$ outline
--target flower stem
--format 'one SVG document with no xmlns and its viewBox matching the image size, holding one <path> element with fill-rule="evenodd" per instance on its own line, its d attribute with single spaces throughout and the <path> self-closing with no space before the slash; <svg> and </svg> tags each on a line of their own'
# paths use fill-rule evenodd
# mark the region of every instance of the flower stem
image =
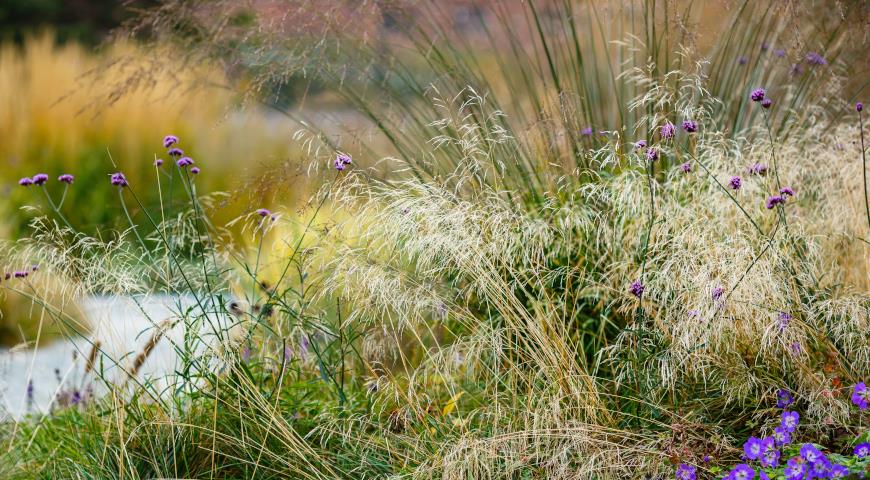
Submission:
<svg viewBox="0 0 870 480">
<path fill-rule="evenodd" d="M 865 209 L 867 217 L 868 225 L 870 227 L 870 195 L 868 195 L 867 167 L 866 160 L 866 151 L 864 139 L 863 124 L 863 119 L 861 111 L 859 111 L 859 123 L 861 144 L 862 156 L 863 183 L 864 185 Z"/>
</svg>

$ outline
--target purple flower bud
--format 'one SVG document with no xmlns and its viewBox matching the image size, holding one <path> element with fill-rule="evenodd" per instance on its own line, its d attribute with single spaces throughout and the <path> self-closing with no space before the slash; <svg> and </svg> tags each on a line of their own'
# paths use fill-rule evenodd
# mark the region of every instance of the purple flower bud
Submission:
<svg viewBox="0 0 870 480">
<path fill-rule="evenodd" d="M 733 176 L 729 181 L 729 186 L 734 190 L 739 190 L 742 186 L 742 180 L 740 176 Z"/>
<path fill-rule="evenodd" d="M 187 157 L 183 157 L 179 159 L 176 162 L 179 167 L 185 167 L 193 164 L 194 162 L 193 158 Z"/>
<path fill-rule="evenodd" d="M 778 49 L 774 51 L 774 53 L 777 57 L 781 58 L 785 57 L 786 53 L 787 52 L 783 49 Z"/>
<path fill-rule="evenodd" d="M 38 271 L 39 267 L 39 265 L 37 264 L 35 264 L 31 266 L 31 271 L 34 272 Z"/>
<path fill-rule="evenodd" d="M 156 167 L 160 167 L 162 166 L 164 162 L 162 159 L 159 158 L 154 161 L 154 166 Z"/>
<path fill-rule="evenodd" d="M 592 127 L 586 127 L 580 130 L 581 135 L 587 136 L 591 136 L 594 132 L 594 131 Z"/>
<path fill-rule="evenodd" d="M 16 278 L 26 278 L 29 274 L 29 272 L 25 271 L 16 271 L 13 273 L 13 277 Z"/>
<path fill-rule="evenodd" d="M 785 199 L 783 196 L 779 195 L 774 195 L 776 196 L 771 196 L 767 198 L 766 204 L 766 208 L 768 209 L 772 209 L 777 205 L 783 203 L 785 203 Z"/>
<path fill-rule="evenodd" d="M 855 108 L 857 112 L 861 112 L 863 109 L 863 103 L 861 102 L 857 102 L 855 106 Z"/>
<path fill-rule="evenodd" d="M 748 58 L 745 56 L 740 56 L 738 60 L 738 63 L 741 65 L 746 65 L 748 62 Z"/>
<path fill-rule="evenodd" d="M 74 176 L 70 174 L 63 174 L 58 177 L 58 181 L 64 183 L 68 184 L 72 184 L 74 180 Z"/>
<path fill-rule="evenodd" d="M 796 195 L 795 194 L 794 190 L 787 186 L 780 189 L 780 194 L 781 194 L 785 197 L 792 196 Z"/>
<path fill-rule="evenodd" d="M 197 167 L 193 167 L 190 169 L 190 173 L 196 175 L 200 173 L 200 169 Z"/>
<path fill-rule="evenodd" d="M 631 283 L 629 289 L 629 293 L 630 293 L 638 298 L 641 298 L 643 293 L 644 293 L 645 287 L 639 280 L 635 280 L 635 281 Z"/>
<path fill-rule="evenodd" d="M 766 109 L 769 109 L 772 105 L 772 100 L 768 98 L 766 98 L 761 102 L 761 106 Z"/>
<path fill-rule="evenodd" d="M 769 42 L 763 41 L 761 45 L 761 50 L 762 52 L 766 52 L 769 50 L 770 46 Z"/>
<path fill-rule="evenodd" d="M 32 179 L 28 177 L 24 177 L 19 180 L 18 185 L 28 187 L 34 184 Z"/>
<path fill-rule="evenodd" d="M 646 157 L 648 161 L 655 161 L 659 158 L 659 153 L 657 149 L 653 147 L 652 147 L 648 149 L 647 148 Z"/>
<path fill-rule="evenodd" d="M 647 147 L 647 141 L 645 140 L 637 140 L 639 141 L 635 142 L 634 147 L 636 149 L 642 149 Z"/>
<path fill-rule="evenodd" d="M 768 168 L 765 164 L 759 163 L 755 163 L 747 168 L 748 173 L 751 175 L 762 175 L 766 173 Z"/>
<path fill-rule="evenodd" d="M 675 126 L 671 122 L 667 122 L 661 127 L 660 132 L 662 139 L 668 139 L 673 138 L 676 132 Z"/>
<path fill-rule="evenodd" d="M 821 55 L 815 52 L 811 52 L 807 54 L 806 59 L 809 64 L 819 66 L 827 65 L 828 63 L 826 59 Z"/>
<path fill-rule="evenodd" d="M 695 121 L 691 120 L 684 120 L 682 123 L 682 127 L 685 131 L 689 133 L 693 133 L 697 131 L 697 124 Z"/>
<path fill-rule="evenodd" d="M 177 144 L 179 141 L 178 137 L 173 135 L 166 135 L 163 140 L 163 144 L 164 148 L 168 148 L 175 144 Z"/>
<path fill-rule="evenodd" d="M 271 213 L 268 209 L 262 208 L 258 209 L 257 209 L 255 213 L 260 216 L 262 217 L 266 217 L 271 215 Z"/>
<path fill-rule="evenodd" d="M 750 97 L 752 101 L 757 102 L 761 102 L 765 97 L 766 91 L 762 88 L 757 88 L 752 91 Z"/>
<path fill-rule="evenodd" d="M 126 178 L 123 173 L 119 172 L 112 174 L 110 178 L 110 182 L 113 186 L 124 187 L 128 186 L 128 182 Z"/>
<path fill-rule="evenodd" d="M 49 177 L 48 175 L 43 173 L 41 173 L 34 175 L 32 179 L 34 185 L 41 186 L 43 185 L 48 181 Z"/>
<path fill-rule="evenodd" d="M 685 173 L 690 173 L 692 170 L 692 166 L 691 162 L 687 161 L 688 162 L 683 163 L 680 168 Z"/>
<path fill-rule="evenodd" d="M 174 157 L 180 157 L 184 155 L 184 151 L 178 148 L 172 148 L 168 150 L 167 154 Z"/>
</svg>

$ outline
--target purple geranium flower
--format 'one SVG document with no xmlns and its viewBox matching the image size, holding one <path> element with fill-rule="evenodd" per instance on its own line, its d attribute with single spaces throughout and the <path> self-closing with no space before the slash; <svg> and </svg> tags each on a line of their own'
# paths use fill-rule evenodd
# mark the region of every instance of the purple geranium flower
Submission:
<svg viewBox="0 0 870 480">
<path fill-rule="evenodd" d="M 866 442 L 858 443 L 854 448 L 853 452 L 856 457 L 860 458 L 864 458 L 870 456 L 870 443 Z"/>
<path fill-rule="evenodd" d="M 110 183 L 115 186 L 124 187 L 128 186 L 128 182 L 126 178 L 123 173 L 119 172 L 110 175 Z"/>
<path fill-rule="evenodd" d="M 752 91 L 750 97 L 752 101 L 757 102 L 761 102 L 765 97 L 765 90 L 761 88 L 757 88 Z"/>
<path fill-rule="evenodd" d="M 789 460 L 786 467 L 783 472 L 785 475 L 787 480 L 802 480 L 807 472 L 806 466 L 800 457 L 796 457 Z"/>
<path fill-rule="evenodd" d="M 661 127 L 660 132 L 662 139 L 670 139 L 674 137 L 676 132 L 676 128 L 671 122 L 667 122 Z"/>
<path fill-rule="evenodd" d="M 740 176 L 733 176 L 729 181 L 729 186 L 734 190 L 738 190 L 741 188 L 742 184 L 742 180 Z"/>
<path fill-rule="evenodd" d="M 22 186 L 28 187 L 34 184 L 32 179 L 28 177 L 24 177 L 19 180 L 18 183 L 21 187 Z"/>
<path fill-rule="evenodd" d="M 839 464 L 835 464 L 831 466 L 829 474 L 830 478 L 835 479 L 845 478 L 849 475 L 849 471 L 847 467 Z"/>
<path fill-rule="evenodd" d="M 856 405 L 861 410 L 867 409 L 870 404 L 870 390 L 864 382 L 859 382 L 854 386 L 853 391 L 851 398 L 852 403 Z"/>
<path fill-rule="evenodd" d="M 641 298 L 643 293 L 644 293 L 645 287 L 640 280 L 636 280 L 630 284 L 629 291 L 630 293 L 638 298 Z"/>
<path fill-rule="evenodd" d="M 785 408 L 789 406 L 794 403 L 794 398 L 790 391 L 786 389 L 779 389 L 777 392 L 777 402 L 776 404 L 777 408 Z M 780 312 L 780 318 L 782 318 L 783 312 Z"/>
<path fill-rule="evenodd" d="M 58 181 L 62 183 L 71 184 L 72 184 L 74 180 L 74 176 L 70 174 L 63 174 L 58 177 Z"/>
<path fill-rule="evenodd" d="M 795 431 L 799 424 L 800 415 L 795 411 L 784 411 L 781 416 L 781 425 L 784 429 L 790 433 L 792 433 Z"/>
<path fill-rule="evenodd" d="M 790 432 L 784 427 L 781 425 L 774 429 L 773 437 L 775 441 L 778 445 L 785 445 L 790 443 L 791 439 Z"/>
<path fill-rule="evenodd" d="M 824 456 L 822 452 L 812 444 L 806 443 L 801 446 L 800 453 L 801 457 L 805 459 L 810 464 L 820 461 Z"/>
<path fill-rule="evenodd" d="M 649 161 L 655 161 L 659 158 L 659 153 L 657 149 L 653 147 L 647 149 L 646 155 L 646 159 Z"/>
<path fill-rule="evenodd" d="M 34 185 L 41 186 L 45 184 L 48 181 L 49 177 L 46 173 L 40 173 L 33 176 L 32 180 Z"/>
<path fill-rule="evenodd" d="M 680 464 L 676 470 L 676 480 L 696 480 L 696 469 L 694 466 L 686 464 Z"/>
<path fill-rule="evenodd" d="M 173 135 L 166 135 L 163 140 L 163 144 L 164 148 L 168 148 L 175 144 L 177 144 L 179 141 L 178 137 Z"/>
<path fill-rule="evenodd" d="M 689 133 L 693 133 L 697 131 L 697 124 L 695 121 L 691 120 L 684 120 L 682 123 L 682 127 L 685 131 Z"/>
<path fill-rule="evenodd" d="M 731 470 L 729 474 L 729 478 L 733 480 L 752 480 L 755 476 L 755 472 L 753 468 L 746 464 L 739 464 Z"/>
<path fill-rule="evenodd" d="M 758 437 L 752 436 L 744 443 L 743 450 L 746 458 L 750 460 L 758 460 L 763 452 L 762 441 Z"/>
<path fill-rule="evenodd" d="M 765 205 L 767 209 L 773 209 L 776 205 L 780 204 L 785 203 L 785 199 L 783 196 L 779 195 L 774 195 L 776 196 L 771 196 L 767 198 L 766 205 Z"/>
<path fill-rule="evenodd" d="M 773 468 L 777 466 L 779 462 L 781 455 L 779 450 L 772 446 L 768 448 L 765 444 L 764 444 L 762 453 L 759 459 L 761 466 L 767 468 Z M 772 437 L 770 440 L 772 441 Z"/>
</svg>

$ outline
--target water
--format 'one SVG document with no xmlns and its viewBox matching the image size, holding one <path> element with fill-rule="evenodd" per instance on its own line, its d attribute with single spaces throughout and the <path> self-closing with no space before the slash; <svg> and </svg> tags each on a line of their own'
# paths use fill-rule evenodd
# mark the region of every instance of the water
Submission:
<svg viewBox="0 0 870 480">
<path fill-rule="evenodd" d="M 209 364 L 204 368 L 220 368 L 216 355 L 228 349 L 231 338 L 238 337 L 240 329 L 236 316 L 211 313 L 206 316 L 193 296 L 154 295 L 145 297 L 91 297 L 81 302 L 81 309 L 92 330 L 88 337 L 63 339 L 34 349 L 18 348 L 0 350 L 0 420 L 23 417 L 26 413 L 48 413 L 53 405 L 74 404 L 102 394 L 107 390 L 104 381 L 114 385 L 131 388 L 146 384 L 158 392 L 171 392 L 181 379 L 175 373 L 182 365 L 179 350 L 185 350 L 185 331 L 190 325 L 199 340 L 188 345 L 195 357 Z M 179 312 L 186 312 L 187 321 L 181 321 Z M 205 304 L 206 311 L 214 311 L 216 306 Z M 143 354 L 149 344 L 154 344 L 147 356 Z M 217 299 L 203 299 L 206 304 Z M 28 385 L 33 385 L 29 394 Z"/>
</svg>

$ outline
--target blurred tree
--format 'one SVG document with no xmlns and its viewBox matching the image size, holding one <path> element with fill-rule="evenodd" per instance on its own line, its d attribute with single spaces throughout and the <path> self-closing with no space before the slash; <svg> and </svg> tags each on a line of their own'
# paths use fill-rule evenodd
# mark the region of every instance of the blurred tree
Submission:
<svg viewBox="0 0 870 480">
<path fill-rule="evenodd" d="M 21 42 L 28 33 L 47 28 L 55 30 L 59 42 L 78 41 L 93 45 L 101 41 L 107 33 L 127 19 L 133 17 L 138 9 L 156 6 L 159 0 L 0 0 L 0 41 L 10 41 Z"/>
</svg>

